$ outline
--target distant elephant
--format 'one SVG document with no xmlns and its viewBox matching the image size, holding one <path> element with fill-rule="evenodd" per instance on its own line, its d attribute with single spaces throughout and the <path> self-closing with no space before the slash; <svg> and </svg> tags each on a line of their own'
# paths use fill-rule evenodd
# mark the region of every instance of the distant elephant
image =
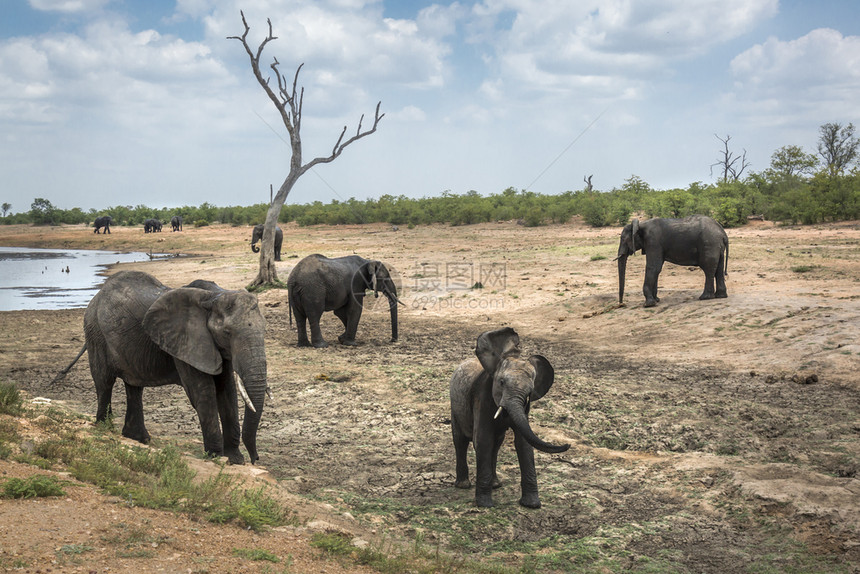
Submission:
<svg viewBox="0 0 860 574">
<path fill-rule="evenodd" d="M 706 278 L 701 300 L 727 297 L 726 280 L 729 245 L 727 234 L 721 225 L 709 216 L 695 215 L 682 219 L 654 218 L 640 222 L 637 218 L 623 228 L 618 251 L 619 303 L 623 302 L 627 257 L 640 249 L 646 257 L 646 268 L 643 292 L 646 300 L 645 307 L 650 307 L 661 301 L 657 295 L 658 280 L 664 261 L 685 266 L 698 266 L 704 271 Z"/>
<path fill-rule="evenodd" d="M 157 219 L 146 219 L 144 222 L 144 232 L 149 233 L 160 232 L 162 229 L 162 223 Z"/>
<path fill-rule="evenodd" d="M 104 228 L 104 233 L 111 234 L 110 225 L 112 224 L 112 220 L 111 216 L 100 216 L 95 219 L 93 224 L 94 228 L 94 233 L 100 233 L 100 229 Z"/>
<path fill-rule="evenodd" d="M 262 242 L 264 228 L 264 224 L 258 224 L 253 229 L 251 241 L 251 251 L 258 254 L 261 248 L 256 246 L 257 242 Z M 281 251 L 283 240 L 283 232 L 280 227 L 276 226 L 274 246 L 274 251 L 275 261 L 281 261 Z"/>
<path fill-rule="evenodd" d="M 377 298 L 380 291 L 388 298 L 390 310 L 392 342 L 398 339 L 397 293 L 395 285 L 385 265 L 379 261 L 368 260 L 356 255 L 334 258 L 329 258 L 315 253 L 300 260 L 290 273 L 287 282 L 289 293 L 290 314 L 296 316 L 298 335 L 298 346 L 328 347 L 328 343 L 323 338 L 320 327 L 320 320 L 324 311 L 332 311 L 342 321 L 345 331 L 337 339 L 343 345 L 356 345 L 355 339 L 366 290 L 372 290 Z M 307 341 L 307 321 L 311 329 L 311 342 Z"/>
<path fill-rule="evenodd" d="M 532 403 L 545 395 L 553 384 L 555 372 L 548 360 L 539 354 L 522 359 L 517 333 L 510 327 L 482 333 L 477 340 L 476 357 L 461 363 L 453 374 L 450 383 L 451 419 L 452 433 L 456 457 L 456 488 L 471 488 L 467 458 L 468 445 L 472 441 L 476 455 L 476 481 L 475 500 L 478 507 L 493 507 L 492 490 L 501 484 L 496 473 L 498 454 L 508 428 L 514 429 L 514 440 L 521 474 L 521 505 L 530 508 L 540 508 L 534 459 L 534 448 L 549 453 L 559 453 L 568 450 L 570 444 L 556 445 L 545 442 L 535 435 L 529 424 L 528 415 Z"/>
<path fill-rule="evenodd" d="M 182 231 L 182 226 L 183 220 L 182 216 L 176 215 L 171 218 L 171 224 L 173 232 L 178 231 Z"/>
<path fill-rule="evenodd" d="M 97 421 L 104 421 L 111 413 L 111 400 L 115 378 L 121 377 L 125 384 L 127 403 L 123 436 L 145 443 L 149 443 L 150 435 L 144 425 L 142 396 L 143 388 L 176 383 L 184 388 L 199 419 L 206 453 L 217 456 L 224 455 L 231 464 L 241 464 L 245 461 L 239 449 L 240 437 L 237 397 L 237 385 L 246 403 L 241 436 L 252 464 L 258 460 L 256 437 L 267 387 L 267 372 L 264 337 L 265 323 L 255 296 L 245 291 L 226 291 L 209 281 L 195 282 L 192 287 L 168 288 L 150 275 L 136 271 L 122 271 L 108 278 L 86 309 L 84 320 L 86 347 L 98 399 Z"/>
</svg>

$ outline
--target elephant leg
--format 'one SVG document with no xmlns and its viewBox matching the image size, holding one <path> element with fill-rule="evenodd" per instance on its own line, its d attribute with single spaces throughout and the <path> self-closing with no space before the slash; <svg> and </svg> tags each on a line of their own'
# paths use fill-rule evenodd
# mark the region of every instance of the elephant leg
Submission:
<svg viewBox="0 0 860 574">
<path fill-rule="evenodd" d="M 183 387 L 197 413 L 203 437 L 204 449 L 207 455 L 214 456 L 221 456 L 224 451 L 224 445 L 220 422 L 220 415 L 218 401 L 216 395 L 215 383 L 212 376 L 201 372 L 180 360 L 175 358 L 176 367 L 182 381 Z"/>
<path fill-rule="evenodd" d="M 308 336 L 307 329 L 307 317 L 301 310 L 294 306 L 293 309 L 293 314 L 296 318 L 297 334 L 297 346 L 302 347 L 307 347 L 311 346 Z"/>
<path fill-rule="evenodd" d="M 452 432 L 456 461 L 456 476 L 455 487 L 463 489 L 467 489 L 471 487 L 471 483 L 469 479 L 469 473 L 467 459 L 468 447 L 470 440 L 462 431 L 456 421 L 452 419 Z"/>
<path fill-rule="evenodd" d="M 150 443 L 151 437 L 145 427 L 144 421 L 142 395 L 143 391 L 143 387 L 131 385 L 125 382 L 126 398 L 126 413 L 124 426 L 122 431 L 122 435 L 133 440 L 146 444 Z"/>
<path fill-rule="evenodd" d="M 108 382 L 97 383 L 96 385 L 98 404 L 96 418 L 96 422 L 103 422 L 112 417 L 112 409 L 111 407 L 112 395 L 115 379 Z"/>
<path fill-rule="evenodd" d="M 492 458 L 492 468 L 493 472 L 491 485 L 493 489 L 497 489 L 503 485 L 497 474 L 497 464 L 499 451 L 504 441 L 505 435 L 506 434 L 502 433 L 495 437 L 495 441 L 493 445 Z"/>
<path fill-rule="evenodd" d="M 715 298 L 715 289 L 714 285 L 715 281 L 715 274 L 709 270 L 705 270 L 705 282 L 703 292 L 700 296 L 698 300 L 709 300 Z"/>
<path fill-rule="evenodd" d="M 521 497 L 519 504 L 528 508 L 540 508 L 541 504 L 539 499 L 534 457 L 534 449 L 525 439 L 515 432 L 515 445 L 520 469 L 521 479 Z"/>
<path fill-rule="evenodd" d="M 716 285 L 715 294 L 716 298 L 727 298 L 727 290 L 725 280 L 725 253 L 721 251 L 715 275 L 715 281 Z"/>
<path fill-rule="evenodd" d="M 493 437 L 475 440 L 476 460 L 476 486 L 475 497 L 476 505 L 480 507 L 490 507 L 494 506 L 492 498 L 492 485 L 495 474 L 495 468 L 493 468 L 493 452 L 494 440 Z"/>
<path fill-rule="evenodd" d="M 362 303 L 364 298 L 360 296 L 356 296 L 356 300 L 349 303 L 345 308 L 346 321 L 345 322 L 345 332 L 338 338 L 339 342 L 345 345 L 353 346 L 357 345 L 356 340 L 357 329 L 363 308 Z"/>
<path fill-rule="evenodd" d="M 343 344 L 347 335 L 348 321 L 348 310 L 346 306 L 333 310 L 333 312 L 338 319 L 342 322 L 344 328 L 344 332 L 338 336 L 338 341 Z"/>
<path fill-rule="evenodd" d="M 657 304 L 660 300 L 657 296 L 658 278 L 662 269 L 663 263 L 662 259 L 658 260 L 647 257 L 645 279 L 643 287 L 643 293 L 646 300 L 644 307 L 651 307 Z"/>
<path fill-rule="evenodd" d="M 215 378 L 216 397 L 223 435 L 224 447 L 224 453 L 230 464 L 244 464 L 244 458 L 239 449 L 241 435 L 238 414 L 238 402 L 236 382 L 231 368 L 226 368 L 220 375 Z"/>
<path fill-rule="evenodd" d="M 322 312 L 317 312 L 315 311 L 308 315 L 308 322 L 310 323 L 311 337 L 311 343 L 314 348 L 326 348 L 328 345 L 323 336 L 321 330 L 320 323 Z"/>
</svg>

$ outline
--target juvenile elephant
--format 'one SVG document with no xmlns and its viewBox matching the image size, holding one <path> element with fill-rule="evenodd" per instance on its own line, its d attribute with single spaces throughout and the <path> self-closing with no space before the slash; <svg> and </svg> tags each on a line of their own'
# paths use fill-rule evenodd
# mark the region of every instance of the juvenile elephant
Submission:
<svg viewBox="0 0 860 574">
<path fill-rule="evenodd" d="M 478 338 L 474 358 L 464 361 L 453 373 L 450 384 L 452 434 L 456 456 L 456 488 L 471 488 L 467 460 L 468 445 L 472 441 L 476 455 L 476 481 L 475 500 L 478 507 L 493 507 L 492 490 L 500 485 L 496 470 L 498 454 L 508 428 L 514 429 L 515 444 L 521 475 L 521 505 L 530 508 L 540 508 L 534 459 L 534 448 L 551 454 L 567 451 L 570 445 L 554 445 L 543 441 L 531 430 L 528 418 L 531 402 L 538 400 L 547 393 L 554 381 L 554 371 L 548 360 L 540 355 L 521 358 L 518 335 L 511 327 L 482 333 Z"/>
<path fill-rule="evenodd" d="M 94 233 L 98 234 L 100 233 L 100 229 L 104 228 L 104 233 L 111 234 L 110 227 L 112 220 L 111 216 L 100 216 L 95 219 L 93 225 L 94 229 Z"/>
<path fill-rule="evenodd" d="M 251 251 L 258 254 L 261 248 L 256 246 L 257 242 L 262 242 L 264 228 L 264 224 L 258 224 L 253 229 L 251 241 Z M 280 227 L 276 226 L 274 248 L 275 261 L 281 261 L 281 251 L 283 240 L 283 232 Z"/>
<path fill-rule="evenodd" d="M 178 231 L 182 231 L 182 226 L 183 220 L 182 216 L 176 215 L 171 218 L 171 226 L 173 232 Z"/>
<path fill-rule="evenodd" d="M 622 229 L 618 253 L 619 303 L 623 302 L 627 258 L 640 248 L 646 257 L 646 268 L 643 292 L 646 300 L 645 307 L 655 306 L 660 300 L 657 294 L 658 280 L 664 261 L 679 265 L 700 267 L 705 273 L 704 291 L 698 299 L 726 298 L 727 294 L 725 281 L 728 257 L 728 237 L 722 226 L 711 217 L 695 215 L 681 219 L 655 218 L 640 222 L 637 218 Z"/>
<path fill-rule="evenodd" d="M 320 327 L 322 312 L 331 311 L 343 322 L 344 332 L 337 339 L 343 345 L 356 345 L 355 339 L 366 290 L 372 290 L 377 298 L 381 290 L 389 302 L 391 325 L 391 342 L 398 341 L 397 293 L 395 284 L 384 264 L 379 261 L 368 260 L 356 255 L 334 258 L 314 254 L 306 257 L 299 262 L 290 273 L 287 282 L 291 315 L 296 316 L 298 336 L 298 346 L 328 347 L 328 343 L 323 338 Z M 307 341 L 307 321 L 311 329 L 311 342 Z"/>
<path fill-rule="evenodd" d="M 97 422 L 110 416 L 113 387 L 117 376 L 125 382 L 127 403 L 123 436 L 146 443 L 151 439 L 144 423 L 142 398 L 143 388 L 173 384 L 182 385 L 197 413 L 203 435 L 204 449 L 210 455 L 225 455 L 231 464 L 241 464 L 245 461 L 239 449 L 240 435 L 237 398 L 237 385 L 246 401 L 241 437 L 252 463 L 258 460 L 256 438 L 267 386 L 267 371 L 264 339 L 265 323 L 255 296 L 245 291 L 227 291 L 210 282 L 195 282 L 193 287 L 169 288 L 150 275 L 135 271 L 122 271 L 109 278 L 87 307 L 84 318 L 86 347 L 98 399 Z"/>
</svg>

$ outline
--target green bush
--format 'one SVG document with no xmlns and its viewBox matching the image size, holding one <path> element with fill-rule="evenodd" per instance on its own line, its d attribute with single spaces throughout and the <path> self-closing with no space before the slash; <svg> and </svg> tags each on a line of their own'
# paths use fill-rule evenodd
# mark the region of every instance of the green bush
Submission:
<svg viewBox="0 0 860 574">
<path fill-rule="evenodd" d="M 25 479 L 15 478 L 10 479 L 5 482 L 2 489 L 2 497 L 7 498 L 21 498 L 25 499 L 41 497 L 58 496 L 64 496 L 65 492 L 62 487 L 60 481 L 54 477 L 45 475 L 34 475 Z"/>
<path fill-rule="evenodd" d="M 22 412 L 23 408 L 23 400 L 16 385 L 12 383 L 0 383 L 0 414 L 6 414 L 16 416 Z"/>
</svg>

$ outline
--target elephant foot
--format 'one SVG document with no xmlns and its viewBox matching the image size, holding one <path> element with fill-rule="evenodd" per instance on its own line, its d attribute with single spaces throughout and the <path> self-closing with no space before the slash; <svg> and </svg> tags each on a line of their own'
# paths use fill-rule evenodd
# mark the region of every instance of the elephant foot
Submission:
<svg viewBox="0 0 860 574">
<path fill-rule="evenodd" d="M 649 300 L 646 300 L 644 307 L 654 307 L 659 301 L 659 299 L 653 299 Z"/>
<path fill-rule="evenodd" d="M 476 506 L 484 508 L 489 508 L 494 506 L 491 493 L 479 494 L 476 493 L 476 497 L 475 500 Z"/>
<path fill-rule="evenodd" d="M 225 451 L 223 456 L 226 456 L 228 460 L 228 464 L 233 465 L 244 465 L 244 457 L 239 450 L 234 450 L 236 451 L 230 450 L 232 451 Z"/>
<path fill-rule="evenodd" d="M 353 339 L 342 339 L 342 341 L 339 337 L 339 341 L 342 345 L 349 346 L 358 346 L 358 343 Z"/>
<path fill-rule="evenodd" d="M 330 345 L 325 341 L 324 340 L 322 341 L 314 342 L 312 347 L 319 348 L 326 348 Z"/>
<path fill-rule="evenodd" d="M 151 441 L 151 437 L 149 433 L 144 429 L 142 431 L 138 429 L 131 429 L 124 427 L 122 432 L 122 436 L 130 439 L 135 440 L 143 444 L 149 444 Z"/>
<path fill-rule="evenodd" d="M 494 477 L 491 484 L 491 488 L 493 489 L 497 489 L 501 487 L 503 483 L 502 482 L 498 477 Z"/>
<path fill-rule="evenodd" d="M 717 291 L 715 298 L 727 298 L 727 292 L 725 291 Z"/>
<path fill-rule="evenodd" d="M 709 300 L 715 298 L 715 295 L 712 293 L 702 293 L 704 294 L 700 295 L 699 300 Z"/>
<path fill-rule="evenodd" d="M 467 489 L 471 488 L 471 483 L 470 481 L 467 477 L 466 479 L 458 480 L 455 483 L 455 487 L 458 488 L 463 489 Z"/>
<path fill-rule="evenodd" d="M 530 493 L 528 494 L 524 494 L 519 501 L 519 504 L 524 507 L 536 509 L 542 507 L 537 493 Z"/>
<path fill-rule="evenodd" d="M 309 341 L 305 340 L 299 340 L 296 346 L 299 347 L 311 347 L 311 345 Z"/>
</svg>

